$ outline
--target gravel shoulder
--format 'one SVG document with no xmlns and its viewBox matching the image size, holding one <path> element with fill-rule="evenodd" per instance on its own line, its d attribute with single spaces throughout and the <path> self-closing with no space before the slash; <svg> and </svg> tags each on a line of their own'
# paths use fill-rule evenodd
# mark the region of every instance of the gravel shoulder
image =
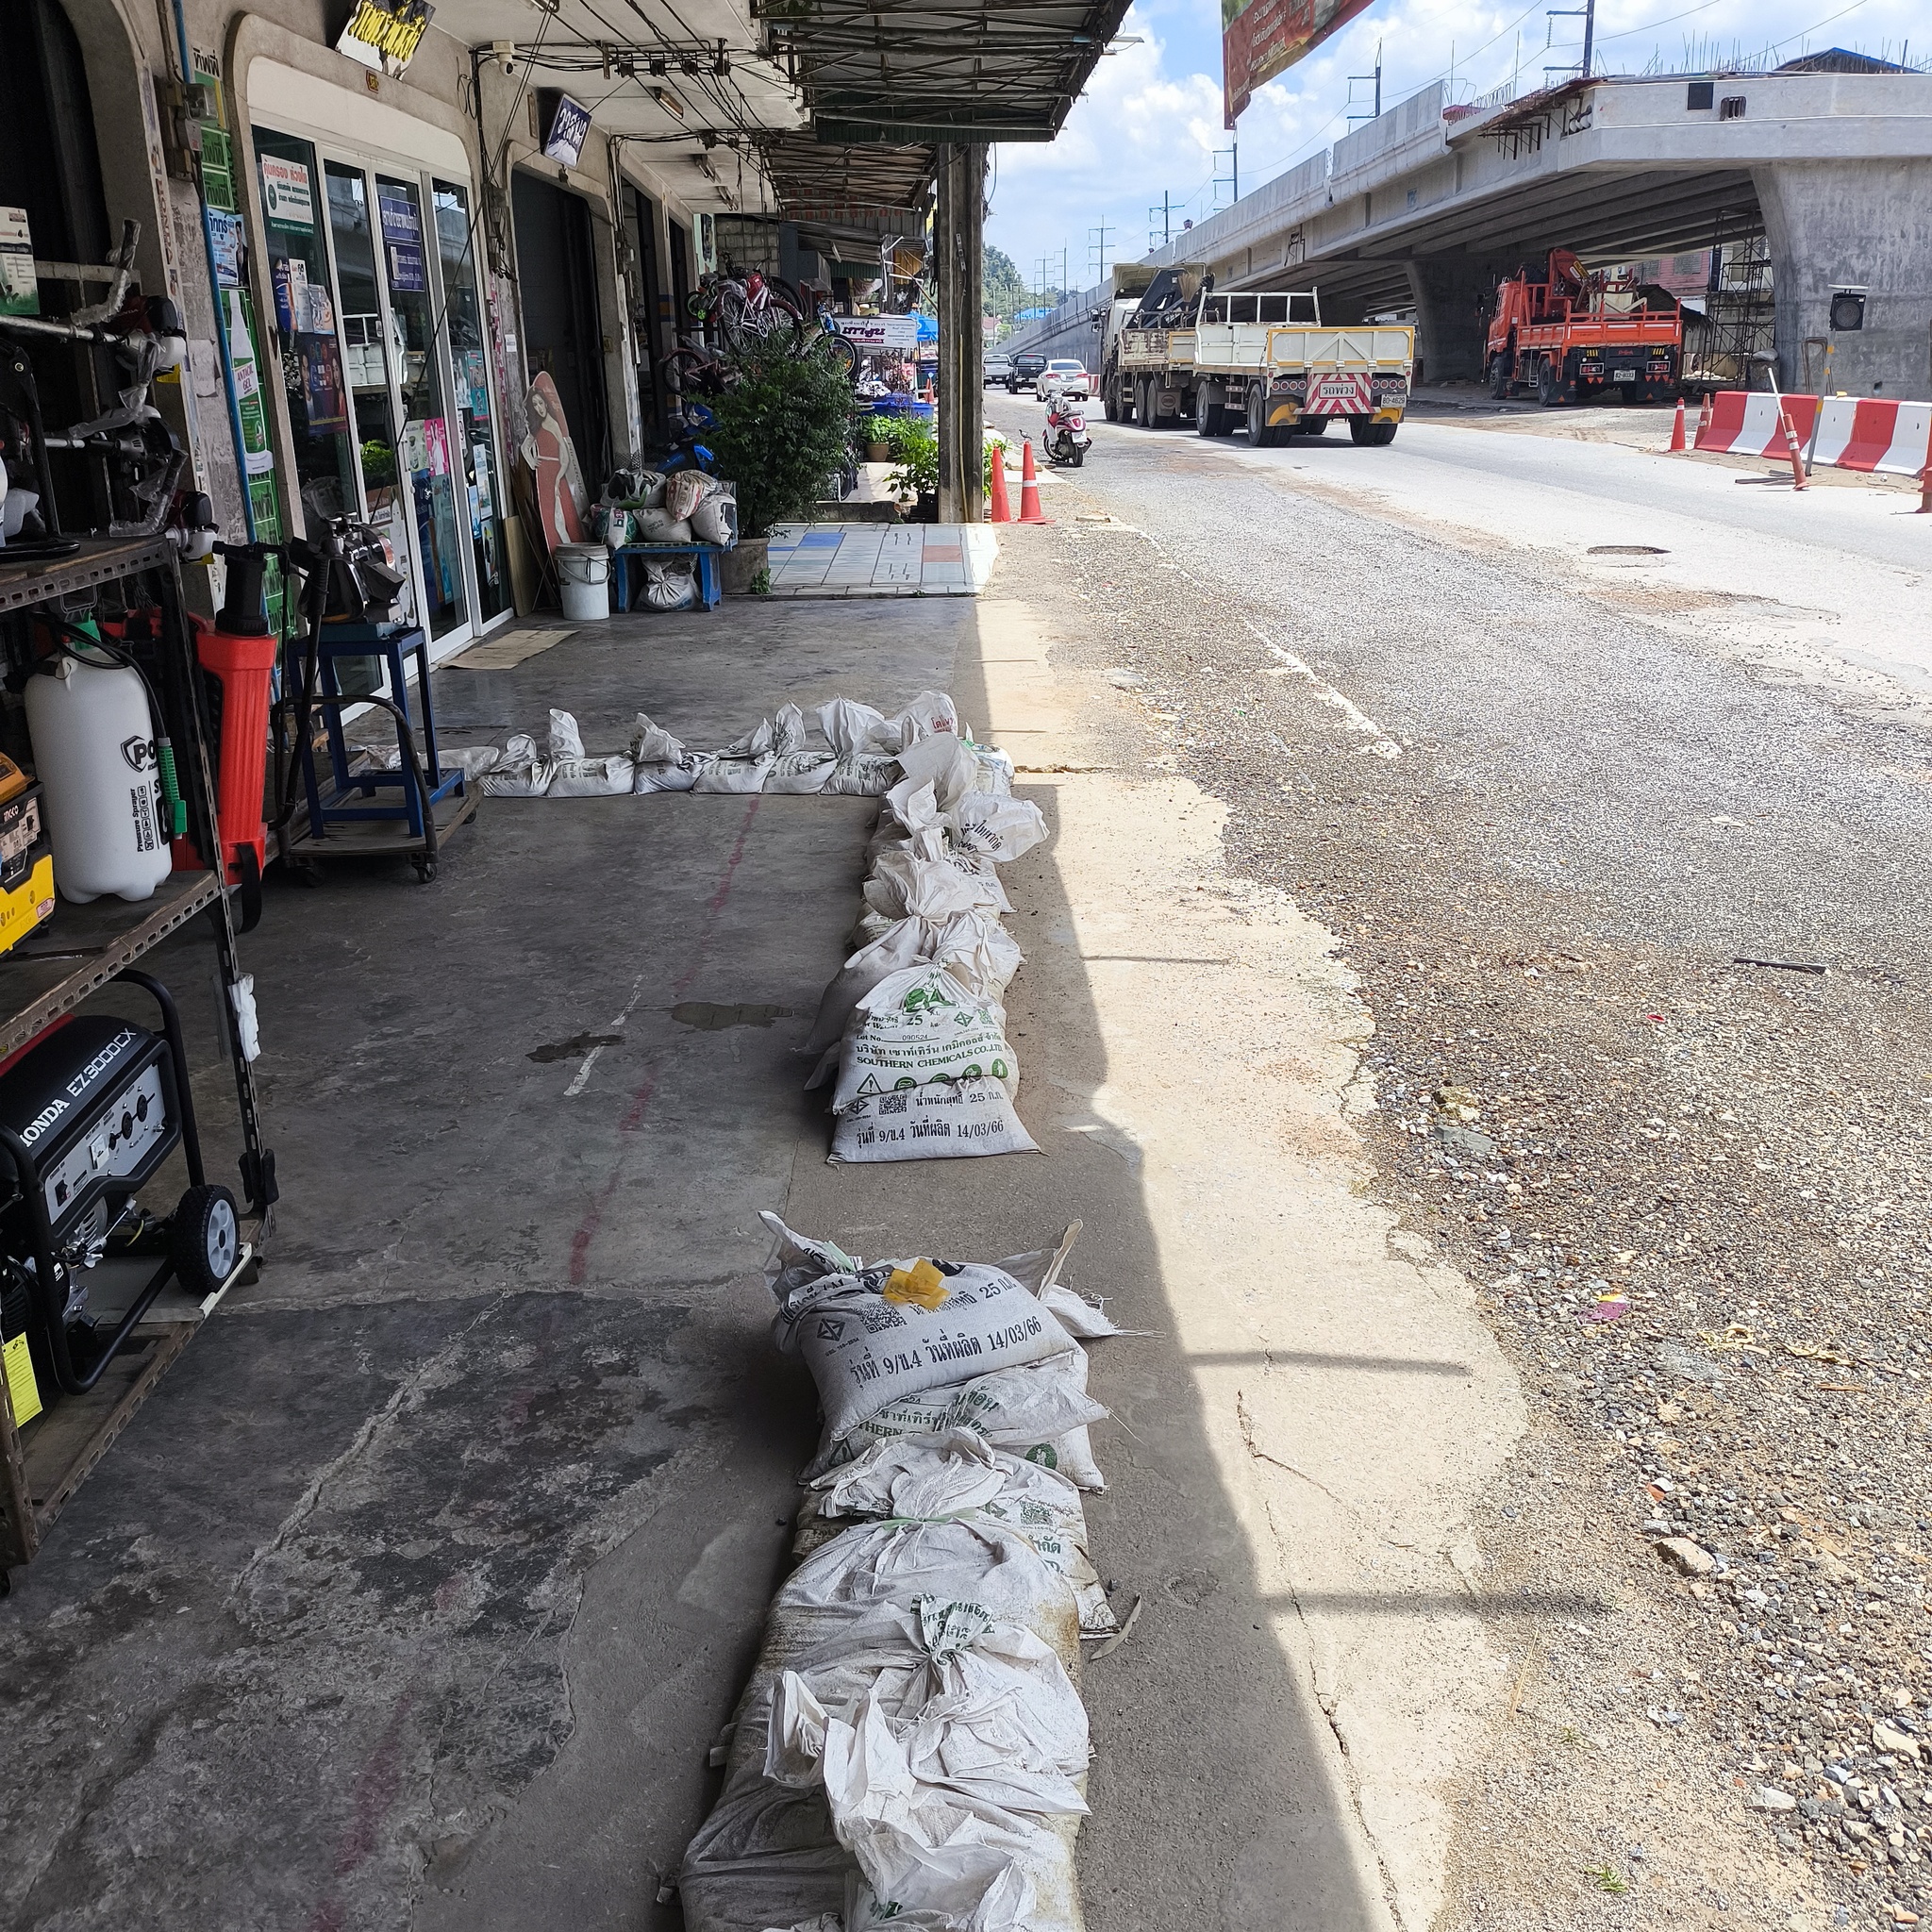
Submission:
<svg viewBox="0 0 1932 1932">
<path fill-rule="evenodd" d="M 1525 1386 L 1534 1422 L 1480 1528 L 1484 1584 L 1524 1604 L 1496 1633 L 1516 1663 L 1482 1767 L 1458 1791 L 1452 1897 L 1436 1924 L 1908 1925 L 1932 1909 L 1932 1476 L 1927 1276 L 1932 1270 L 1932 1037 L 1916 861 L 1932 831 L 1932 757 L 1911 724 L 1833 708 L 1825 692 L 1756 685 L 1741 668 L 1574 583 L 1552 585 L 1548 558 L 1493 543 L 1468 549 L 1301 487 L 1292 473 L 1215 467 L 1189 440 L 1111 432 L 1078 479 L 1049 478 L 1050 530 L 1014 534 L 1005 567 L 1066 615 L 1060 657 L 1118 691 L 1119 758 L 1184 775 L 1227 805 L 1226 869 L 1324 922 L 1376 1022 L 1348 1095 L 1382 1204 L 1476 1285 L 1481 1310 Z"/>
</svg>

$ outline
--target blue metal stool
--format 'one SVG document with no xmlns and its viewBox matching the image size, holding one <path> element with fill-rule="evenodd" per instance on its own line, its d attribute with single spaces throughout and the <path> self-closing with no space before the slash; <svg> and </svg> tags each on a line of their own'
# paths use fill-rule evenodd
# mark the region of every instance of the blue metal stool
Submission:
<svg viewBox="0 0 1932 1932">
<path fill-rule="evenodd" d="M 426 636 L 423 628 L 395 624 L 324 624 L 317 648 L 333 787 L 326 798 L 318 780 L 312 740 L 305 729 L 300 745 L 308 812 L 308 839 L 325 840 L 329 826 L 381 821 L 406 822 L 414 840 L 424 840 L 435 805 L 447 798 L 464 798 L 465 783 L 461 771 L 441 772 L 433 716 Z M 352 773 L 341 717 L 344 704 L 368 702 L 389 711 L 396 725 L 400 768 L 394 773 L 368 770 Z M 378 658 L 387 668 L 389 697 L 342 691 L 336 669 L 338 658 Z M 425 761 L 420 763 L 408 740 L 412 728 L 405 658 L 414 657 L 422 711 Z M 388 787 L 400 794 L 394 803 L 374 803 Z"/>
</svg>

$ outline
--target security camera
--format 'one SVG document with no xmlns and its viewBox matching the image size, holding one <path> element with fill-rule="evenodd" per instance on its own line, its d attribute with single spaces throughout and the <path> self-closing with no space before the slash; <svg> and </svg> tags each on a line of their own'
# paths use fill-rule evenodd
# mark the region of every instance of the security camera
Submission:
<svg viewBox="0 0 1932 1932">
<path fill-rule="evenodd" d="M 491 56 L 507 77 L 514 74 L 516 51 L 514 42 L 508 41 L 492 41 L 491 47 Z"/>
</svg>

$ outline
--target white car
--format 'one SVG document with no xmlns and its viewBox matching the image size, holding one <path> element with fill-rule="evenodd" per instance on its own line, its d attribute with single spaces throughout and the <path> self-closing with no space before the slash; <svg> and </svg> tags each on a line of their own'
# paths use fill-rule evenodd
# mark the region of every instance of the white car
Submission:
<svg viewBox="0 0 1932 1932">
<path fill-rule="evenodd" d="M 1035 392 L 1038 399 L 1046 400 L 1054 391 L 1060 391 L 1085 397 L 1091 395 L 1091 377 L 1079 359 L 1057 358 L 1049 361 L 1035 382 Z"/>
</svg>

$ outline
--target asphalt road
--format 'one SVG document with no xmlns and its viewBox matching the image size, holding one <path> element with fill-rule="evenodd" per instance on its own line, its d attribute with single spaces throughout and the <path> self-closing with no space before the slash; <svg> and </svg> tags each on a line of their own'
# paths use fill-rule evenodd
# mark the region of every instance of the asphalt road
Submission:
<svg viewBox="0 0 1932 1932">
<path fill-rule="evenodd" d="M 1329 926 L 1376 1018 L 1360 1107 L 1383 1199 L 1462 1267 L 1549 1426 L 1603 1473 L 1605 1507 L 1544 1524 L 1605 1559 L 1676 1534 L 1703 1552 L 1683 1591 L 1682 1672 L 1651 1718 L 1708 1747 L 1714 1805 L 1768 1785 L 1784 1795 L 1763 1819 L 1785 1856 L 1810 1860 L 1832 1924 L 1891 1924 L 1932 1903 L 1932 1036 L 1924 856 L 1932 846 L 1932 751 L 1915 682 L 1928 661 L 1924 581 L 1932 525 L 1893 491 L 1773 491 L 1726 468 L 1574 441 L 1411 423 L 1386 451 L 1329 441 L 1267 451 L 1097 423 L 1090 462 L 1042 488 L 1080 650 L 1143 705 L 1157 759 L 1226 803 L 1229 870 L 1283 890 Z M 1533 1470 L 1499 1501 L 1493 1545 L 1524 1536 Z M 1036 432 L 1038 408 L 995 398 L 995 425 Z M 1659 546 L 1664 558 L 1591 558 L 1598 544 Z M 1626 1728 L 1615 1748 L 1639 1767 L 1644 1740 Z"/>
</svg>

